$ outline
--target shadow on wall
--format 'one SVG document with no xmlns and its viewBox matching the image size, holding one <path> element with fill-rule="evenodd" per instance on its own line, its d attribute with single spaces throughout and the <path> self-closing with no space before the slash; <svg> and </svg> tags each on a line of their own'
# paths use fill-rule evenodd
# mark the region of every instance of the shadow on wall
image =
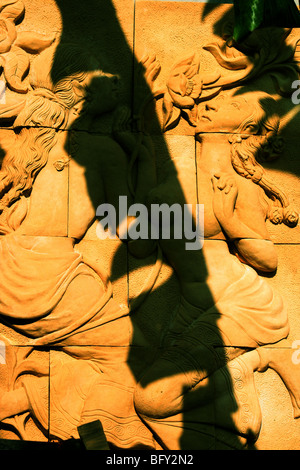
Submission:
<svg viewBox="0 0 300 470">
<path fill-rule="evenodd" d="M 218 311 L 211 288 L 207 281 L 208 273 L 211 268 L 204 257 L 203 251 L 187 252 L 184 247 L 185 240 L 160 240 L 159 245 L 167 262 L 175 269 L 181 291 L 181 297 L 177 312 L 173 316 L 169 332 L 164 339 L 158 358 L 146 373 L 135 367 L 135 347 L 129 352 L 128 361 L 139 383 L 135 397 L 136 410 L 162 447 L 172 447 L 178 439 L 182 449 L 235 448 L 243 447 L 237 433 L 248 439 L 249 447 L 256 434 L 256 429 L 237 430 L 233 417 L 238 409 L 236 392 L 228 366 L 228 361 L 235 361 L 237 357 L 257 346 L 254 342 L 224 342 L 227 333 L 233 329 L 234 313 L 228 314 L 226 308 L 232 308 L 232 304 L 223 304 L 224 311 Z M 113 6 L 109 0 L 100 3 L 96 2 L 87 9 L 79 2 L 74 9 L 74 2 L 57 2 L 62 14 L 63 32 L 52 71 L 55 80 L 63 70 L 60 66 L 60 48 L 67 42 L 77 40 L 81 47 L 89 50 L 97 58 L 101 70 L 109 74 L 117 74 L 134 94 L 132 70 L 139 67 L 121 28 Z M 88 139 L 76 130 L 81 126 L 80 118 L 73 125 L 77 140 L 77 152 L 71 156 L 85 167 L 88 190 L 95 209 L 103 202 L 109 202 L 118 208 L 118 197 L 126 195 L 131 202 L 186 203 L 180 183 L 176 178 L 172 180 L 172 189 L 167 193 L 155 185 L 155 176 L 150 169 L 145 180 L 145 171 L 150 167 L 142 166 L 143 160 L 139 161 L 144 173 L 135 168 L 136 189 L 143 181 L 143 190 L 132 195 L 127 185 L 128 169 L 118 152 L 114 153 L 106 141 L 101 148 L 103 136 L 89 134 Z M 236 251 L 237 245 L 228 243 L 222 227 L 219 240 L 211 243 L 220 243 L 224 266 L 226 257 L 230 260 L 230 251 Z M 97 152 L 105 154 L 107 150 L 111 160 L 100 165 L 99 180 L 103 186 L 103 191 L 94 191 L 98 175 L 95 179 Z M 162 134 L 158 145 L 165 159 L 172 161 Z M 268 100 L 259 102 L 265 113 L 264 122 L 272 118 Z M 87 96 L 102 85 L 96 76 L 87 87 Z M 140 342 L 140 332 L 135 322 L 136 311 L 132 316 L 132 324 L 136 331 L 136 343 Z M 236 291 L 236 307 L 238 311 L 243 301 L 247 303 L 249 299 L 241 299 Z M 236 94 L 248 93 L 249 89 L 243 83 Z M 252 91 L 262 91 L 259 81 Z M 228 18 L 222 18 L 215 27 L 217 29 Z M 82 107 L 89 113 L 89 100 Z M 194 296 L 189 297 L 191 285 Z M 166 284 L 159 289 L 167 289 Z M 144 83 L 145 91 L 149 84 Z M 132 94 L 128 101 L 133 102 Z M 235 368 L 240 362 L 234 362 Z M 210 10 L 215 7 L 207 5 Z M 223 329 L 219 330 L 220 323 Z"/>
<path fill-rule="evenodd" d="M 223 340 L 215 323 L 218 316 L 217 309 L 207 332 L 213 335 L 212 342 L 219 347 L 215 350 L 211 343 L 202 345 L 202 339 L 197 337 L 196 329 L 192 338 L 186 337 L 181 345 L 184 362 L 178 353 L 169 361 L 162 360 L 163 367 L 154 367 L 154 371 L 144 377 L 140 391 L 145 387 L 145 393 L 149 393 L 146 385 L 156 382 L 166 384 L 166 395 L 172 387 L 178 395 L 177 400 L 183 401 L 183 411 L 187 407 L 188 414 L 195 407 L 200 409 L 200 422 L 193 425 L 194 431 L 190 432 L 190 416 L 185 420 L 185 410 L 180 418 L 183 424 L 177 422 L 179 410 L 176 406 L 170 415 L 166 408 L 169 400 L 166 396 L 165 403 L 161 402 L 161 419 L 153 427 L 145 417 L 145 422 L 152 430 L 157 440 L 163 447 L 173 440 L 175 445 L 176 439 L 167 437 L 170 433 L 169 420 L 173 421 L 177 437 L 183 449 L 202 448 L 214 448 L 216 444 L 214 425 L 214 404 L 210 402 L 209 423 L 205 422 L 207 418 L 205 411 L 202 424 L 201 419 L 202 407 L 208 405 L 203 397 L 212 396 L 213 388 L 208 377 L 199 392 L 193 394 L 192 405 L 185 407 L 185 389 L 191 387 L 190 381 L 197 380 L 196 367 L 191 349 L 196 347 L 199 360 L 198 369 L 207 370 L 207 363 L 202 361 L 202 352 L 208 357 L 208 362 L 217 363 L 218 368 L 226 368 L 227 354 L 223 347 Z M 73 1 L 56 1 L 61 11 L 63 23 L 63 31 L 54 62 L 52 76 L 55 81 L 62 78 L 65 68 L 61 66 L 60 52 L 66 43 L 77 43 L 96 58 L 102 71 L 109 74 L 117 74 L 128 92 L 134 91 L 132 69 L 137 69 L 138 65 L 120 25 L 113 6 L 110 0 L 101 1 L 101 8 L 98 2 L 89 2 L 88 10 L 83 2 L 77 2 L 75 7 Z M 111 154 L 109 141 L 103 141 L 103 137 L 93 133 L 87 136 L 75 130 L 81 127 L 80 118 L 74 122 L 73 128 L 76 135 L 78 152 L 71 155 L 77 162 L 85 167 L 85 174 L 90 197 L 96 210 L 100 203 L 109 202 L 118 209 L 118 197 L 126 195 L 128 199 L 128 207 L 133 202 L 146 202 L 147 196 L 144 191 L 137 191 L 134 199 L 127 188 L 128 170 L 124 164 L 125 155 Z M 197 270 L 193 270 L 190 280 L 186 276 L 186 282 L 201 282 L 204 299 L 209 305 L 213 305 L 213 299 L 206 282 L 207 270 L 202 251 L 186 252 L 183 240 L 162 248 L 169 262 L 174 265 L 179 261 L 175 253 L 178 249 L 186 258 L 186 266 L 197 266 Z M 179 181 L 175 178 L 167 201 L 161 200 L 160 203 L 168 202 L 186 203 Z M 233 397 L 222 418 L 234 435 L 234 424 L 229 416 L 237 410 Z M 142 370 L 135 365 L 136 357 L 136 349 L 134 345 L 129 353 L 128 361 L 138 382 L 141 378 Z M 155 184 L 150 184 L 151 166 L 147 176 L 136 171 L 136 189 L 141 184 L 138 180 L 139 175 L 147 191 L 155 188 Z M 157 157 L 172 162 L 162 134 L 158 145 L 162 154 Z M 136 311 L 132 316 L 132 322 L 134 329 L 133 345 L 140 342 L 140 332 L 135 322 Z M 105 153 L 110 155 L 111 161 L 101 161 L 99 174 L 95 175 L 97 168 L 94 159 L 98 157 L 102 160 Z M 239 447 L 238 438 L 232 437 L 230 447 Z M 97 87 L 97 78 L 94 78 L 87 89 Z M 227 391 L 231 396 L 230 376 L 227 376 Z M 116 280 L 117 276 L 114 272 L 114 266 L 119 264 L 113 261 L 112 279 Z M 144 414 L 143 406 L 140 401 L 136 409 Z M 125 92 L 125 103 L 132 102 L 132 95 L 129 99 Z M 169 288 L 166 284 L 160 287 L 163 293 Z M 197 315 L 203 310 L 196 308 L 192 315 Z M 173 355 L 174 345 L 165 353 Z M 143 241 L 141 250 L 135 247 L 140 254 L 146 246 Z M 183 376 L 188 376 L 188 384 L 182 381 Z M 118 268 L 118 276 L 127 274 Z M 143 87 L 147 94 L 148 83 L 144 83 Z M 211 372 L 215 371 L 215 364 L 211 365 Z M 82 108 L 88 110 L 89 102 Z M 149 259 L 145 256 L 145 266 Z M 149 419 L 155 411 L 151 410 Z M 91 70 L 82 70 L 79 72 L 88 72 Z M 104 185 L 101 191 L 98 185 Z M 199 408 L 198 404 L 197 393 L 199 394 Z M 177 379 L 178 372 L 182 378 Z M 145 249 L 152 250 L 153 246 Z"/>
<path fill-rule="evenodd" d="M 232 2 L 234 5 L 234 25 L 233 38 L 238 44 L 243 42 L 253 31 L 259 28 L 275 27 L 284 28 L 296 28 L 300 27 L 300 18 L 298 1 L 292 0 L 286 0 L 284 3 L 279 0 L 235 0 Z M 220 6 L 215 4 L 214 0 L 207 0 L 203 13 L 202 19 L 204 20 L 208 14 Z"/>
<path fill-rule="evenodd" d="M 278 153 L 278 158 L 263 162 L 264 168 L 276 169 L 299 176 L 300 172 L 299 164 L 293 157 L 284 153 L 284 148 L 290 154 L 291 137 L 296 136 L 299 119 L 299 85 L 297 81 L 299 77 L 299 48 L 297 39 L 286 39 L 291 31 L 291 27 L 275 28 L 264 28 L 259 28 L 242 42 L 235 45 L 242 63 L 242 56 L 246 53 L 248 64 L 252 62 L 253 68 L 242 80 L 235 83 L 230 78 L 221 83 L 222 90 L 233 90 L 233 96 L 240 96 L 247 93 L 265 92 L 271 96 L 275 96 L 277 101 L 276 109 L 270 110 L 270 98 L 261 98 L 260 102 L 266 119 L 270 118 L 275 113 L 281 118 L 277 136 L 283 140 L 282 151 Z M 220 48 L 214 50 L 205 48 L 211 52 L 219 63 L 227 61 L 227 67 L 232 70 L 237 66 L 230 66 L 231 56 L 231 41 L 234 25 L 234 12 L 233 8 L 222 15 L 214 25 L 214 34 L 220 38 Z M 202 22 L 208 21 L 211 13 L 218 10 L 220 6 L 209 0 L 203 9 Z M 240 68 L 247 67 L 245 62 Z M 275 51 L 274 43 L 278 44 Z M 224 47 L 227 40 L 228 47 Z M 270 42 L 268 38 L 273 38 Z M 260 59 L 256 60 L 258 55 Z"/>
<path fill-rule="evenodd" d="M 221 104 L 218 97 L 204 106 L 205 112 L 215 117 L 206 121 L 216 126 L 211 128 L 200 127 L 195 133 L 205 151 L 197 156 L 196 167 L 198 189 L 198 202 L 206 207 L 205 250 L 188 251 L 185 246 L 186 240 L 173 237 L 169 240 L 161 238 L 157 244 L 148 239 L 126 244 L 128 256 L 139 256 L 139 267 L 148 267 L 150 253 L 162 253 L 164 260 L 172 266 L 176 275 L 178 288 L 174 289 L 174 283 L 167 281 L 147 297 L 150 306 L 154 295 L 180 294 L 179 304 L 169 320 L 168 332 L 162 332 L 161 345 L 154 352 L 144 338 L 139 326 L 139 310 L 132 312 L 133 341 L 120 344 L 129 348 L 127 362 L 138 385 L 134 396 L 136 411 L 162 448 L 177 449 L 242 449 L 248 440 L 249 448 L 257 435 L 260 422 L 258 413 L 251 425 L 243 427 L 244 415 L 240 412 L 239 391 L 235 382 L 235 370 L 245 375 L 252 396 L 251 377 L 245 371 L 242 354 L 251 370 L 255 370 L 255 349 L 258 344 L 270 342 L 263 336 L 254 338 L 257 324 L 264 331 L 274 311 L 264 304 L 266 294 L 256 290 L 260 281 L 254 269 L 246 267 L 247 254 L 262 253 L 254 263 L 256 269 L 273 275 L 275 268 L 273 261 L 274 247 L 267 240 L 263 208 L 259 214 L 249 213 L 248 200 L 258 201 L 258 192 L 265 189 L 240 172 L 236 177 L 239 184 L 231 186 L 230 203 L 226 205 L 223 190 L 228 185 L 206 177 L 206 171 L 215 164 L 216 148 L 224 142 L 209 140 L 212 131 L 217 129 L 217 113 Z M 63 29 L 51 72 L 52 81 L 58 85 L 54 102 L 59 112 L 54 117 L 61 116 L 61 102 L 74 118 L 65 150 L 83 169 L 89 198 L 93 207 L 93 217 L 89 220 L 86 213 L 69 194 L 69 217 L 74 212 L 78 220 L 88 220 L 82 234 L 73 237 L 80 241 L 94 220 L 94 214 L 100 204 L 111 203 L 119 213 L 119 196 L 127 196 L 127 204 L 178 203 L 183 207 L 187 202 L 163 134 L 155 136 L 159 155 L 153 155 L 149 137 L 134 119 L 136 108 L 129 115 L 123 105 L 131 106 L 151 93 L 151 82 L 144 80 L 136 89 L 134 72 L 140 67 L 133 52 L 129 34 L 125 36 L 111 0 L 81 2 L 77 0 L 55 0 L 62 16 Z M 114 333 L 101 323 L 102 310 L 80 329 L 69 331 L 72 327 L 67 320 L 69 333 L 63 341 L 58 330 L 52 344 L 83 360 L 90 359 L 100 371 L 112 363 L 112 371 L 108 370 L 109 379 L 117 383 L 120 378 L 114 364 L 118 362 L 117 348 L 109 348 L 112 357 L 105 358 L 104 330 L 109 341 L 114 341 Z M 253 107 L 260 110 L 259 118 L 253 116 L 246 140 L 247 155 L 240 151 L 239 129 L 248 123 L 240 118 L 246 107 L 234 113 L 229 131 L 233 136 L 231 151 L 222 153 L 222 166 L 233 176 L 239 168 L 253 176 L 257 170 L 256 159 L 262 148 L 252 145 L 257 133 L 267 148 L 269 123 L 274 117 L 270 99 L 263 97 Z M 79 301 L 85 298 L 85 284 L 79 276 L 78 284 L 69 286 L 62 300 L 62 309 L 72 310 L 75 292 Z M 221 87 L 222 91 L 234 91 L 234 100 L 262 89 L 257 75 L 258 81 L 248 89 L 246 80 L 238 82 L 238 91 L 231 81 Z M 120 273 L 118 250 L 112 263 L 112 281 L 131 274 L 128 262 Z M 242 201 L 237 234 L 228 224 L 229 216 L 238 200 Z M 167 182 L 155 170 L 155 163 L 160 164 L 160 159 L 167 161 L 173 176 Z M 110 324 L 120 334 L 126 333 L 121 318 L 116 317 Z M 156 357 L 154 363 L 142 362 L 140 352 L 147 350 Z M 133 9 L 124 0 L 124 10 L 134 26 Z M 282 338 L 279 324 L 278 334 L 271 329 L 271 336 L 275 342 Z M 269 195 L 280 200 L 279 194 L 267 185 Z M 51 348 L 46 338 L 38 338 L 37 343 Z M 28 334 L 25 318 L 17 326 Z M 120 79 L 123 85 L 121 96 L 116 93 Z M 155 127 L 159 128 L 158 117 L 152 111 Z M 73 87 L 79 95 L 75 107 Z M 48 94 L 44 94 L 38 98 L 48 101 Z M 231 107 L 232 98 L 222 103 Z M 151 323 L 146 334 L 151 336 Z M 137 156 L 134 160 L 128 159 L 128 155 Z M 231 159 L 234 152 L 236 168 Z M 116 344 L 126 340 L 116 338 Z M 116 406 L 121 401 L 117 393 Z M 242 262 L 236 262 L 236 253 Z"/>
</svg>

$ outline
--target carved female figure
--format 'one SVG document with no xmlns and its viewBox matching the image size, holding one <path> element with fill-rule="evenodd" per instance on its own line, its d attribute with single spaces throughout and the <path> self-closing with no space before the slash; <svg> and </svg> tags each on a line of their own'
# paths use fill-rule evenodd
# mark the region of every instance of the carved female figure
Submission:
<svg viewBox="0 0 300 470">
<path fill-rule="evenodd" d="M 60 438 L 73 436 L 85 413 L 90 421 L 93 411 L 104 413 L 104 422 L 117 427 L 114 416 L 124 424 L 124 438 L 129 446 L 137 440 L 152 444 L 152 437 L 135 413 L 132 396 L 135 383 L 126 362 L 133 334 L 128 308 L 120 305 L 113 299 L 111 286 L 105 277 L 102 267 L 91 260 L 86 260 L 75 248 L 76 241 L 81 239 L 96 217 L 96 207 L 107 200 L 116 205 L 119 194 L 131 198 L 127 183 L 127 157 L 121 146 L 112 137 L 88 133 L 98 116 L 115 109 L 118 103 L 117 78 L 103 73 L 95 61 L 78 48 L 66 45 L 59 47 L 58 77 L 55 69 L 50 69 L 53 51 L 49 49 L 39 56 L 32 68 L 30 78 L 31 89 L 15 108 L 4 107 L 1 113 L 11 113 L 16 134 L 15 141 L 5 155 L 0 173 L 1 195 L 0 231 L 1 294 L 0 309 L 1 321 L 29 339 L 23 357 L 18 358 L 19 372 L 26 370 L 26 359 L 35 347 L 59 345 L 69 356 L 69 362 L 53 364 L 52 395 L 50 406 L 54 411 L 51 427 L 53 435 Z M 0 420 L 29 411 L 46 431 L 49 427 L 47 404 L 43 399 L 43 392 L 49 379 L 49 370 L 40 371 L 38 363 L 35 370 L 31 366 L 31 375 L 19 381 L 15 378 L 15 387 L 0 397 Z M 151 179 L 152 157 L 141 144 L 141 171 L 145 173 L 144 163 L 147 168 L 147 179 L 136 193 L 138 198 L 147 189 Z M 72 233 L 68 236 L 52 236 L 51 232 L 56 220 L 64 220 L 67 215 L 72 224 Z M 69 187 L 67 212 L 64 201 L 68 179 L 65 172 L 76 176 L 76 185 Z M 69 139 L 75 125 L 81 130 L 75 143 Z M 123 437 L 111 430 L 111 440 L 120 445 Z M 67 383 L 72 391 L 68 403 L 62 397 Z M 97 184 L 89 185 L 90 176 L 97 179 Z M 13 371 L 13 364 L 16 358 L 7 363 Z M 121 390 L 116 382 L 125 384 Z M 99 396 L 98 379 L 102 390 Z M 77 359 L 70 364 L 70 356 Z M 128 419 L 132 426 L 127 430 Z M 103 382 L 106 368 L 108 375 Z M 119 138 L 124 140 L 124 132 Z"/>
<path fill-rule="evenodd" d="M 242 439 L 257 438 L 262 422 L 253 380 L 253 371 L 272 366 L 283 378 L 290 391 L 296 416 L 300 416 L 299 370 L 294 370 L 289 352 L 276 352 L 270 357 L 262 346 L 284 340 L 289 334 L 288 316 L 281 298 L 257 272 L 274 272 L 277 266 L 277 253 L 266 228 L 266 217 L 272 218 L 277 210 L 286 224 L 292 226 L 298 222 L 298 215 L 289 207 L 286 196 L 269 182 L 263 169 L 256 161 L 262 154 L 271 157 L 281 149 L 277 136 L 279 120 L 276 116 L 276 103 L 268 95 L 250 94 L 212 100 L 199 110 L 196 138 L 201 141 L 201 154 L 197 163 L 199 202 L 204 204 L 204 245 L 202 251 L 184 251 L 184 244 L 177 240 L 161 240 L 162 248 L 177 273 L 181 289 L 181 303 L 166 336 L 162 354 L 144 375 L 136 391 L 135 404 L 140 415 L 168 448 L 180 448 L 181 434 L 178 429 L 183 421 L 183 433 L 196 423 L 202 423 L 204 433 L 213 433 L 212 440 L 226 441 L 220 430 L 230 430 Z M 172 193 L 163 185 L 151 194 L 155 201 Z M 199 448 L 198 432 L 189 437 L 189 448 Z M 234 375 L 237 371 L 244 386 L 239 392 Z M 204 423 L 215 425 L 216 431 L 205 429 Z M 250 413 L 242 412 L 246 403 Z M 208 445 L 204 438 L 204 449 Z M 210 417 L 208 410 L 212 406 Z"/>
</svg>

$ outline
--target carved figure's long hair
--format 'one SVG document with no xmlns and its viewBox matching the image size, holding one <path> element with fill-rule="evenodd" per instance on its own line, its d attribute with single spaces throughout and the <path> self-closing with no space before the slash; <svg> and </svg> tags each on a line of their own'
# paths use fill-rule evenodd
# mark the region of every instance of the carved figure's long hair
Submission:
<svg viewBox="0 0 300 470">
<path fill-rule="evenodd" d="M 260 186 L 264 191 L 268 202 L 267 217 L 272 223 L 277 224 L 283 223 L 292 228 L 298 224 L 299 214 L 291 207 L 287 196 L 282 190 L 275 186 L 273 182 L 269 180 L 263 167 L 259 162 L 275 160 L 283 153 L 284 142 L 279 133 L 280 122 L 276 108 L 278 102 L 266 94 L 254 108 L 253 113 L 243 122 L 239 126 L 235 134 L 231 135 L 230 139 L 231 145 L 231 159 L 233 167 L 239 175 L 251 180 Z"/>
<path fill-rule="evenodd" d="M 91 70 L 86 58 L 73 46 L 67 46 L 60 51 L 60 63 L 65 65 L 59 70 L 60 74 L 49 81 L 49 75 L 32 83 L 32 89 L 25 98 L 23 108 L 14 121 L 14 127 L 16 131 L 15 140 L 8 150 L 3 160 L 0 173 L 0 234 L 6 234 L 16 230 L 27 215 L 28 208 L 27 199 L 30 194 L 35 178 L 47 163 L 50 150 L 54 147 L 57 141 L 57 130 L 65 128 L 70 111 L 75 104 L 83 98 L 83 91 L 80 95 L 80 84 L 84 81 Z"/>
<path fill-rule="evenodd" d="M 27 98 L 25 106 L 16 120 L 15 125 L 22 122 L 22 126 L 18 127 L 18 131 L 15 137 L 15 142 L 8 150 L 3 160 L 0 175 L 0 234 L 5 234 L 17 229 L 27 214 L 27 208 L 26 197 L 30 195 L 33 183 L 37 175 L 46 164 L 48 160 L 48 156 L 49 152 L 56 142 L 57 135 L 56 130 L 65 122 L 66 114 L 62 106 L 48 96 L 51 93 L 35 94 L 34 92 Z M 20 204 L 15 204 L 18 200 Z"/>
</svg>

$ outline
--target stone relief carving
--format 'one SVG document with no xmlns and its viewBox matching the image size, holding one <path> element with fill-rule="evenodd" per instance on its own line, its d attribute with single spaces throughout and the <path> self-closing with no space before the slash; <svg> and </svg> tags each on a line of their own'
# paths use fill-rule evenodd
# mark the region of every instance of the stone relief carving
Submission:
<svg viewBox="0 0 300 470">
<path fill-rule="evenodd" d="M 137 409 L 153 430 L 167 446 L 172 442 L 169 427 L 172 417 L 178 424 L 178 413 L 192 412 L 193 423 L 197 412 L 199 422 L 207 420 L 207 408 L 208 398 L 205 392 L 202 403 L 201 389 L 208 387 L 207 380 L 214 390 L 218 390 L 219 374 L 226 373 L 232 386 L 227 388 L 229 402 L 234 394 L 238 410 L 231 426 L 242 436 L 250 439 L 257 438 L 261 426 L 259 405 L 248 401 L 255 395 L 252 371 L 261 369 L 260 354 L 268 356 L 262 346 L 275 343 L 288 337 L 288 317 L 282 301 L 263 279 L 252 268 L 261 272 L 275 272 L 277 265 L 277 254 L 266 229 L 265 220 L 269 217 L 277 223 L 277 210 L 281 220 L 292 226 L 298 222 L 297 212 L 287 207 L 283 209 L 278 203 L 286 197 L 269 183 L 261 166 L 257 166 L 255 158 L 260 151 L 274 151 L 269 140 L 273 141 L 277 125 L 263 120 L 264 112 L 257 101 L 258 97 L 251 95 L 212 100 L 199 118 L 196 134 L 201 141 L 201 154 L 198 161 L 198 175 L 199 197 L 205 208 L 204 246 L 201 252 L 185 252 L 181 240 L 161 241 L 163 250 L 178 276 L 182 294 L 181 303 L 166 336 L 165 349 L 160 358 L 155 361 L 138 386 L 135 401 Z M 273 368 L 281 371 L 284 362 L 287 374 L 284 378 L 293 398 L 298 395 L 298 377 L 293 385 L 286 376 L 297 377 L 297 367 L 292 372 L 291 353 L 287 348 L 285 360 L 281 351 L 279 362 L 266 358 L 265 367 L 272 360 Z M 235 375 L 239 370 L 243 387 L 243 396 L 252 411 L 245 415 L 235 385 Z M 225 423 L 216 397 L 215 410 L 211 421 L 222 430 L 230 425 Z M 162 188 L 155 189 L 155 199 L 165 200 L 165 195 L 169 194 L 169 203 L 174 202 L 172 192 L 167 190 L 162 182 Z M 275 209 L 272 200 L 268 203 L 264 189 L 275 201 Z M 298 417 L 297 398 L 293 403 Z M 225 400 L 223 388 L 220 400 Z M 206 133 L 208 128 L 216 133 Z M 218 133 L 222 126 L 225 133 Z M 282 212 L 287 216 L 283 220 Z"/>
<path fill-rule="evenodd" d="M 96 60 L 72 44 L 58 45 L 55 40 L 32 33 L 17 34 L 14 23 L 25 11 L 20 0 L 3 4 L 0 14 L 4 37 L 0 51 L 5 80 L 13 99 L 0 107 L 0 117 L 12 133 L 1 167 L 0 229 L 1 233 L 0 311 L 1 321 L 13 336 L 0 338 L 6 349 L 5 373 L 1 376 L 0 419 L 23 439 L 28 439 L 26 424 L 30 417 L 44 435 L 57 440 L 77 438 L 80 424 L 100 419 L 110 445 L 120 448 L 186 449 L 241 448 L 256 440 L 260 431 L 262 418 L 254 380 L 254 372 L 272 368 L 280 375 L 290 394 L 295 417 L 299 417 L 299 369 L 290 360 L 288 315 L 283 300 L 264 278 L 263 273 L 273 273 L 277 266 L 277 253 L 268 233 L 266 220 L 293 228 L 298 224 L 298 214 L 283 191 L 272 183 L 263 167 L 263 159 L 272 160 L 283 153 L 277 98 L 268 93 L 255 91 L 254 80 L 268 73 L 273 78 L 279 96 L 286 97 L 291 78 L 298 79 L 297 40 L 289 40 L 290 30 L 274 29 L 272 44 L 266 30 L 254 34 L 238 50 L 231 42 L 230 26 L 226 25 L 222 42 L 204 47 L 216 57 L 216 70 L 202 75 L 198 55 L 194 54 L 174 65 L 165 87 L 155 88 L 161 68 L 156 56 L 141 59 L 142 78 L 137 84 L 135 99 L 140 106 L 132 123 L 130 110 L 119 105 L 117 77 L 103 72 Z M 120 304 L 113 298 L 112 285 L 103 267 L 94 259 L 88 259 L 78 251 L 76 246 L 95 220 L 96 206 L 107 201 L 117 207 L 120 194 L 133 204 L 178 203 L 204 204 L 204 245 L 202 250 L 186 251 L 183 239 L 129 240 L 126 247 L 131 255 L 142 259 L 155 252 L 157 257 L 156 270 L 130 308 Z M 197 172 L 198 196 L 185 200 L 190 184 L 189 171 L 171 171 L 163 182 L 157 181 L 153 143 L 148 133 L 153 100 L 163 108 L 162 132 L 167 132 L 185 118 L 193 131 L 198 149 Z M 159 351 L 152 350 L 130 318 L 152 288 L 158 275 L 162 253 L 177 275 L 181 298 Z M 93 132 L 95 124 L 105 113 L 113 117 L 111 131 L 105 135 Z M 55 221 L 67 221 L 65 234 L 49 235 L 49 224 L 55 225 Z M 131 224 L 134 218 L 130 216 L 117 230 L 118 235 Z M 20 348 L 15 346 L 14 333 L 25 339 Z M 51 351 L 50 363 L 38 354 Z M 55 54 L 59 64 L 56 70 L 51 69 Z M 58 202 L 64 199 L 68 190 L 68 207 Z M 271 344 L 281 344 L 281 350 L 268 349 Z M 54 190 L 56 199 L 49 204 L 49 196 Z"/>
</svg>

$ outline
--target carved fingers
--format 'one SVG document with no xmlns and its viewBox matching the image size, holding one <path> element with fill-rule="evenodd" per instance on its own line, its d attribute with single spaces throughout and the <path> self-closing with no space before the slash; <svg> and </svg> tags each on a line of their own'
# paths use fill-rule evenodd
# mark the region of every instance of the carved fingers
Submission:
<svg viewBox="0 0 300 470">
<path fill-rule="evenodd" d="M 220 173 L 222 174 L 215 174 L 213 178 L 213 182 L 214 190 L 218 189 L 218 190 L 222 191 L 226 194 L 227 194 L 231 191 L 232 193 L 235 192 L 237 193 L 237 188 L 236 181 L 233 175 L 224 173 Z"/>
<path fill-rule="evenodd" d="M 238 193 L 238 189 L 236 181 L 234 175 L 223 173 L 219 174 L 215 174 L 212 179 L 213 191 L 214 189 L 213 207 L 215 214 L 222 226 L 229 219 L 233 216 L 236 201 Z"/>
<path fill-rule="evenodd" d="M 154 82 L 159 74 L 161 70 L 161 66 L 155 55 L 150 56 L 146 55 L 141 59 L 141 63 L 144 69 L 144 77 L 151 91 L 152 90 L 153 92 L 153 88 Z"/>
</svg>

